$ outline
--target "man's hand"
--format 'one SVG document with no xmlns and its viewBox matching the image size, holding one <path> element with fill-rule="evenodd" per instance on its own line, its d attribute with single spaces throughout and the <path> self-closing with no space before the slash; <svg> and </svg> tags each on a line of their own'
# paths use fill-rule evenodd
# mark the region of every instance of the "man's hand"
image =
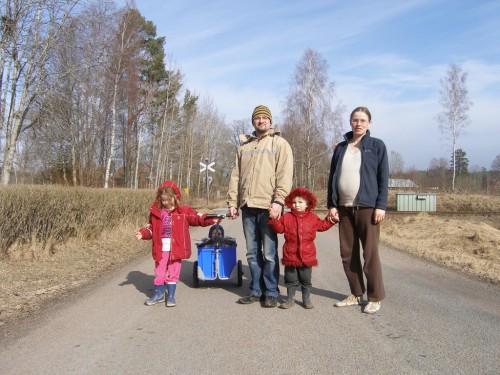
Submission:
<svg viewBox="0 0 500 375">
<path fill-rule="evenodd" d="M 233 220 L 237 218 L 238 214 L 238 209 L 235 207 L 229 207 L 229 210 L 228 215 L 231 220 Z"/>
<path fill-rule="evenodd" d="M 269 208 L 268 210 L 269 214 L 269 217 L 272 219 L 280 219 L 283 207 L 280 204 L 276 203 L 272 203 Z"/>
</svg>

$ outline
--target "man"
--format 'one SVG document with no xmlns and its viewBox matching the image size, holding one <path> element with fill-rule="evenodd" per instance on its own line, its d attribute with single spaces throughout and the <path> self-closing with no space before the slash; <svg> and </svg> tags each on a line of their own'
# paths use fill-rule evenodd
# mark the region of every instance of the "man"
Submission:
<svg viewBox="0 0 500 375">
<path fill-rule="evenodd" d="M 236 218 L 238 209 L 241 208 L 243 226 L 247 249 L 246 255 L 251 274 L 250 295 L 241 298 L 237 301 L 242 304 L 250 304 L 260 300 L 264 295 L 264 307 L 277 307 L 279 272 L 278 248 L 277 235 L 268 224 L 268 218 L 279 219 L 282 213 L 285 199 L 292 187 L 293 171 L 293 157 L 291 148 L 287 141 L 280 136 L 280 132 L 276 129 L 271 128 L 272 116 L 268 107 L 259 104 L 252 113 L 252 123 L 255 130 L 251 135 L 240 135 L 241 144 L 238 150 L 228 190 L 228 200 L 229 214 L 232 219 Z"/>
</svg>

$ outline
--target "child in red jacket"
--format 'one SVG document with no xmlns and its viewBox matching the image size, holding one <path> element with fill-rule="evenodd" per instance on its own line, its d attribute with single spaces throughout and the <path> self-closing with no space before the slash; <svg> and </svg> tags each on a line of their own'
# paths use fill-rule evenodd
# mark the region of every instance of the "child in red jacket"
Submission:
<svg viewBox="0 0 500 375">
<path fill-rule="evenodd" d="M 310 292 L 312 285 L 311 279 L 312 275 L 312 266 L 317 266 L 316 249 L 314 242 L 317 232 L 325 231 L 335 225 L 326 219 L 321 220 L 315 213 L 310 211 L 315 208 L 317 201 L 316 197 L 305 188 L 297 188 L 292 190 L 285 200 L 285 205 L 291 209 L 291 213 L 286 213 L 279 219 L 270 219 L 269 224 L 276 233 L 284 233 L 285 242 L 283 246 L 283 255 L 282 262 L 285 267 L 284 276 L 287 289 L 287 298 L 285 302 L 280 305 L 280 308 L 288 309 L 294 305 L 294 297 L 297 289 L 301 284 L 302 292 L 303 307 L 307 309 L 314 308 L 310 300 Z"/>
<path fill-rule="evenodd" d="M 205 214 L 198 213 L 190 207 L 182 205 L 182 197 L 179 189 L 174 181 L 164 181 L 157 191 L 156 198 L 150 209 L 149 224 L 135 233 L 135 239 L 140 240 L 152 240 L 152 255 L 155 262 L 155 293 L 151 298 L 144 300 L 147 306 L 165 302 L 165 289 L 168 289 L 167 307 L 172 307 L 176 305 L 175 296 L 176 285 L 179 279 L 181 269 L 182 259 L 188 259 L 191 255 L 191 240 L 189 232 L 189 226 L 208 226 L 220 221 L 220 219 L 208 219 Z"/>
</svg>

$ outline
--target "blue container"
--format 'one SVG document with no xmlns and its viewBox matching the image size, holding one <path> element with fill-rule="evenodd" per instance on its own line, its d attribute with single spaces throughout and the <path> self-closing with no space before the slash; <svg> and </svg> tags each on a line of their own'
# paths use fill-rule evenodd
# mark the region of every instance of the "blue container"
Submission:
<svg viewBox="0 0 500 375">
<path fill-rule="evenodd" d="M 237 263 L 236 254 L 236 242 L 226 237 L 223 241 L 217 243 L 211 240 L 198 244 L 198 278 L 202 280 L 213 280 L 217 278 L 222 279 L 229 279 Z"/>
</svg>

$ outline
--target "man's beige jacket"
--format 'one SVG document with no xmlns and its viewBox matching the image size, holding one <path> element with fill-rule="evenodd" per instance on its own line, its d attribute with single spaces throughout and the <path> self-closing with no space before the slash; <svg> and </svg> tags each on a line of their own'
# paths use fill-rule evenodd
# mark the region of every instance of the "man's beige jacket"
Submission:
<svg viewBox="0 0 500 375">
<path fill-rule="evenodd" d="M 271 129 L 260 137 L 256 137 L 255 132 L 250 135 L 240 135 L 241 145 L 238 150 L 228 189 L 228 206 L 239 208 L 245 205 L 249 207 L 267 209 L 274 202 L 284 205 L 285 198 L 291 190 L 293 177 L 293 156 L 291 148 L 287 141 L 280 136 L 279 130 Z"/>
</svg>

